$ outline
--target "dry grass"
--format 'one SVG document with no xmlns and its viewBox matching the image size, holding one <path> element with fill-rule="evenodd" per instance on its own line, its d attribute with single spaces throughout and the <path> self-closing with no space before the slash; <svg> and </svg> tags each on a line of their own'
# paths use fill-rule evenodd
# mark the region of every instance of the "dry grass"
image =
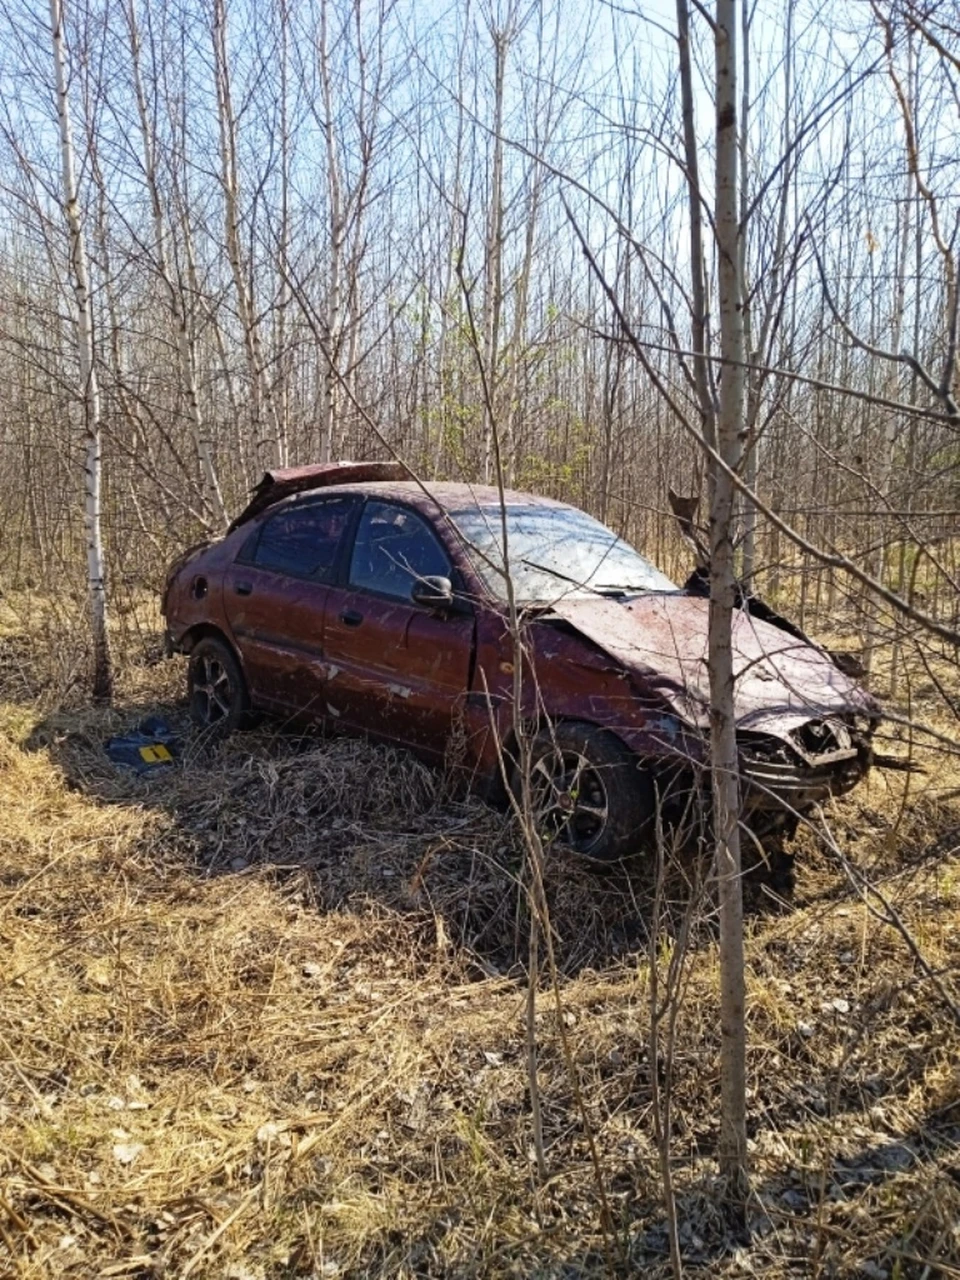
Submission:
<svg viewBox="0 0 960 1280">
<path fill-rule="evenodd" d="M 0 656 L 6 700 L 0 721 L 0 1274 L 24 1277 L 555 1277 L 668 1274 L 661 1189 L 651 1123 L 647 939 L 651 885 L 643 867 L 600 880 L 559 855 L 550 865 L 548 891 L 558 938 L 564 1018 L 615 1221 L 601 1232 L 599 1197 L 549 995 L 539 1001 L 540 1076 L 550 1181 L 535 1187 L 524 1063 L 525 902 L 515 883 L 521 857 L 503 816 L 449 793 L 442 780 L 403 755 L 342 740 L 300 742 L 271 733 L 243 735 L 216 751 L 190 738 L 180 768 L 143 780 L 118 772 L 103 756 L 102 739 L 158 706 L 179 723 L 176 663 L 125 670 L 119 711 L 59 710 Z M 717 1124 L 716 956 L 708 926 L 698 930 L 676 1044 L 674 1165 L 685 1260 L 689 1275 L 960 1276 L 960 1031 L 896 934 L 869 915 L 827 856 L 805 839 L 796 911 L 752 916 L 748 941 L 752 1160 L 756 1179 L 749 1241 L 736 1241 L 716 1205 L 713 1156 Z M 955 997 L 960 917 L 960 768 L 949 760 L 923 776 L 877 775 L 835 811 L 832 826 L 844 851 L 873 872 Z"/>
</svg>

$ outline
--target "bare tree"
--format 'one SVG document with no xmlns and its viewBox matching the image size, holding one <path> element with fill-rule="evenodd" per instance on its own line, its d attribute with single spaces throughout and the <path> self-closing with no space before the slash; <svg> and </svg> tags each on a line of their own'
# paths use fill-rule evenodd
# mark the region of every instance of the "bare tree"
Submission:
<svg viewBox="0 0 960 1280">
<path fill-rule="evenodd" d="M 167 247 L 170 236 L 157 170 L 156 144 L 141 69 L 141 38 L 137 20 L 135 0 L 128 0 L 124 8 L 129 40 L 131 65 L 141 139 L 144 177 L 147 187 L 153 224 L 155 264 L 167 297 L 171 324 L 177 351 L 180 380 L 185 398 L 203 483 L 203 496 L 215 519 L 223 528 L 228 521 L 212 451 L 208 425 L 204 417 L 196 381 L 196 344 L 190 328 L 189 312 L 181 282 L 174 274 Z"/>
<path fill-rule="evenodd" d="M 740 833 L 739 765 L 734 708 L 734 673 L 732 647 L 732 619 L 737 596 L 733 536 L 736 496 L 730 472 L 739 467 L 744 416 L 744 345 L 741 237 L 744 232 L 739 219 L 737 100 L 737 0 L 718 0 L 715 23 L 716 67 L 716 220 L 720 346 L 723 361 L 717 421 L 717 452 L 725 467 L 713 469 L 710 515 L 710 596 L 709 637 L 711 752 L 714 836 L 720 923 L 721 1045 L 721 1125 L 719 1160 L 733 1200 L 743 1203 L 747 1186 L 745 993 Z"/>
<path fill-rule="evenodd" d="M 70 237 L 70 264 L 75 310 L 76 337 L 80 377 L 79 394 L 83 408 L 85 465 L 85 525 L 87 541 L 87 574 L 94 657 L 93 695 L 97 700 L 110 701 L 113 693 L 113 673 L 107 621 L 107 604 L 101 520 L 101 406 L 93 334 L 93 317 L 82 212 L 78 191 L 68 92 L 68 78 L 64 45 L 64 16 L 61 0 L 50 0 L 50 25 L 55 75 L 62 164 L 63 209 Z"/>
<path fill-rule="evenodd" d="M 228 52 L 226 0 L 215 0 L 212 30 L 215 81 L 220 142 L 220 179 L 224 204 L 224 237 L 231 271 L 247 361 L 251 396 L 251 413 L 256 457 L 262 469 L 277 465 L 281 459 L 281 430 L 265 369 L 261 323 L 253 282 L 241 246 L 239 170 L 237 151 L 237 119 L 233 101 L 232 82 Z"/>
<path fill-rule="evenodd" d="M 713 385 L 712 366 L 708 358 L 710 339 L 708 318 L 707 285 L 703 230 L 703 193 L 699 177 L 700 167 L 696 129 L 689 5 L 687 0 L 676 0 L 678 34 L 677 43 L 682 106 L 683 150 L 688 197 L 690 236 L 690 281 L 691 334 L 693 357 L 693 377 L 704 438 L 710 448 L 716 448 L 716 391 Z"/>
<path fill-rule="evenodd" d="M 483 436 L 483 478 L 488 484 L 492 477 L 494 419 L 499 377 L 498 361 L 503 302 L 503 246 L 504 150 L 503 127 L 506 69 L 508 55 L 516 34 L 515 28 L 516 18 L 515 7 L 512 3 L 500 22 L 491 11 L 488 17 L 488 32 L 493 49 L 493 79 L 492 166 L 489 184 L 484 263 L 483 338 L 483 356 L 490 384 L 490 403 L 485 405 Z"/>
</svg>

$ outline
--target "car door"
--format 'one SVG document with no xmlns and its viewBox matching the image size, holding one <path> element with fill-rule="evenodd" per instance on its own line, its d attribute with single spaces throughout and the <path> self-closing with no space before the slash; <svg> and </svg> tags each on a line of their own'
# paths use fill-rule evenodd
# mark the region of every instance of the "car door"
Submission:
<svg viewBox="0 0 960 1280">
<path fill-rule="evenodd" d="M 360 499 L 340 495 L 300 500 L 284 504 L 259 522 L 224 575 L 224 609 L 234 636 L 254 703 L 270 711 L 294 711 L 321 717 L 326 674 L 323 657 L 323 630 L 327 595 L 334 576 L 344 537 Z"/>
<path fill-rule="evenodd" d="M 429 576 L 454 577 L 450 557 L 432 526 L 417 512 L 400 504 L 370 499 L 366 502 L 355 535 L 345 585 L 329 590 L 324 640 L 328 679 L 326 697 L 328 714 L 346 726 L 413 747 L 425 755 L 442 756 L 463 709 L 470 678 L 474 637 L 474 616 L 469 604 L 441 612 L 413 603 L 411 592 L 416 579 Z"/>
</svg>

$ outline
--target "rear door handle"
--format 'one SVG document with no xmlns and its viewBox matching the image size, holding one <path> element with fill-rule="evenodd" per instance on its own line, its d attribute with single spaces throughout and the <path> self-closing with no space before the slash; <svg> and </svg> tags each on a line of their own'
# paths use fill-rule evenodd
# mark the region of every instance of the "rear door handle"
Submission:
<svg viewBox="0 0 960 1280">
<path fill-rule="evenodd" d="M 251 595 L 253 588 L 251 583 L 247 582 L 238 582 L 234 584 L 235 593 L 239 595 L 246 596 Z"/>
<path fill-rule="evenodd" d="M 341 622 L 348 626 L 355 627 L 360 625 L 363 620 L 363 615 L 357 611 L 352 609 L 344 609 L 339 616 Z"/>
</svg>

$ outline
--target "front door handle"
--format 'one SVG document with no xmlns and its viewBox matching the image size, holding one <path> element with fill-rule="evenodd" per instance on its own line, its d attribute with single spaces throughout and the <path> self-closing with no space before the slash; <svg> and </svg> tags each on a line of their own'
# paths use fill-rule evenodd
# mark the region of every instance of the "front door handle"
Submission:
<svg viewBox="0 0 960 1280">
<path fill-rule="evenodd" d="M 251 583 L 247 582 L 236 582 L 234 588 L 236 594 L 243 596 L 248 596 L 252 594 L 253 587 Z"/>
<path fill-rule="evenodd" d="M 358 611 L 351 609 L 344 609 L 339 616 L 341 622 L 348 626 L 355 627 L 360 625 L 363 620 L 363 615 Z"/>
</svg>

